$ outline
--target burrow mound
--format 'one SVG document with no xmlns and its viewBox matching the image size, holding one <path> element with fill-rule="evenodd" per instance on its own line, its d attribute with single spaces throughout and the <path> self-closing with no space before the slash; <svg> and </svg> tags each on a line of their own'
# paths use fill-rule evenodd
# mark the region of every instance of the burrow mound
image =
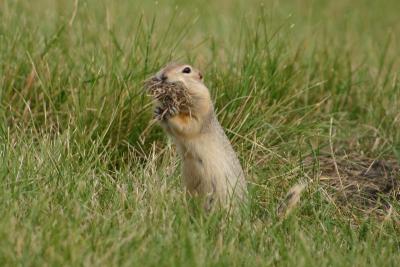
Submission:
<svg viewBox="0 0 400 267">
<path fill-rule="evenodd" d="M 349 154 L 335 155 L 327 153 L 314 157 L 309 157 L 304 160 L 305 169 L 312 179 L 318 181 L 326 193 L 329 199 L 335 202 L 336 205 L 344 206 L 358 209 L 365 212 L 374 212 L 374 211 L 387 213 L 391 209 L 394 202 L 400 201 L 400 166 L 398 161 L 394 159 L 375 159 L 355 154 Z"/>
</svg>

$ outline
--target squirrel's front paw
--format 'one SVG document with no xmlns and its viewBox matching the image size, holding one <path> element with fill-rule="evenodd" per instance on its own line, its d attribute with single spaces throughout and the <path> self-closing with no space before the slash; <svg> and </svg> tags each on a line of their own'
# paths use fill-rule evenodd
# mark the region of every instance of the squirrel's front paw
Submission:
<svg viewBox="0 0 400 267">
<path fill-rule="evenodd" d="M 168 109 L 168 113 L 169 117 L 173 117 L 179 114 L 179 110 L 175 107 L 170 107 L 172 108 Z"/>
<path fill-rule="evenodd" d="M 157 106 L 154 111 L 153 117 L 158 120 L 162 120 L 163 115 L 164 111 L 161 107 Z"/>
<path fill-rule="evenodd" d="M 164 108 L 158 106 L 158 107 L 155 108 L 154 114 L 154 118 L 161 121 L 164 120 L 168 120 L 168 119 L 177 115 L 178 115 L 179 112 L 177 108 L 173 107 L 169 108 L 162 109 Z"/>
</svg>

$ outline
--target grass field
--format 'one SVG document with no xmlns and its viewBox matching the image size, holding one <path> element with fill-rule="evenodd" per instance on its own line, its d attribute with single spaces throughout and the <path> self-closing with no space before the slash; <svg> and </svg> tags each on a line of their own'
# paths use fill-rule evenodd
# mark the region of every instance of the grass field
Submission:
<svg viewBox="0 0 400 267">
<path fill-rule="evenodd" d="M 340 207 L 330 200 L 321 186 L 306 176 L 300 159 L 331 147 L 339 153 L 354 153 L 375 159 L 400 158 L 400 36 L 399 1 L 345 0 L 329 1 L 321 0 L 285 1 L 225 0 L 107 1 L 103 0 L 59 1 L 48 0 L 22 1 L 4 0 L 0 5 L 0 266 L 348 266 L 398 266 L 400 259 L 400 204 L 392 200 L 393 213 L 386 221 L 351 207 Z M 243 208 L 243 215 L 232 218 L 220 211 L 207 216 L 196 210 L 185 196 L 180 180 L 179 161 L 174 147 L 159 127 L 151 123 L 152 111 L 150 100 L 143 92 L 143 80 L 171 60 L 191 63 L 202 70 L 215 102 L 219 119 L 238 153 L 249 183 L 252 202 Z M 289 188 L 300 181 L 311 182 L 298 207 L 284 220 L 279 220 L 274 211 Z"/>
</svg>

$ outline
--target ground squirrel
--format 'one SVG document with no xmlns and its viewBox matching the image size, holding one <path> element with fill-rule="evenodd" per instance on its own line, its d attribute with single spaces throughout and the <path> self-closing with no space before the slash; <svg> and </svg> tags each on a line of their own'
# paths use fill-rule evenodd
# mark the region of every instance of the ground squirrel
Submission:
<svg viewBox="0 0 400 267">
<path fill-rule="evenodd" d="M 203 75 L 196 69 L 189 65 L 169 64 L 148 80 L 147 88 L 155 100 L 155 116 L 169 136 L 171 136 L 183 161 L 182 168 L 183 181 L 190 195 L 203 197 L 204 201 L 204 207 L 207 211 L 216 205 L 226 207 L 233 203 L 232 200 L 238 200 L 243 201 L 246 197 L 246 185 L 243 170 L 237 157 L 215 114 L 212 100 L 208 89 L 203 82 Z"/>
</svg>

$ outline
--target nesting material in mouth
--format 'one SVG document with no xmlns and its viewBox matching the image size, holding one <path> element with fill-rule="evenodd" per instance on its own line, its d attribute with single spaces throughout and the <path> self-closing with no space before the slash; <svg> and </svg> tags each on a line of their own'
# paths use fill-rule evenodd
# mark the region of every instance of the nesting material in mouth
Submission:
<svg viewBox="0 0 400 267">
<path fill-rule="evenodd" d="M 163 110 L 177 110 L 180 112 L 186 112 L 190 113 L 190 108 L 192 105 L 192 98 L 184 84 L 181 82 L 168 82 L 162 81 L 155 77 L 153 77 L 145 81 L 145 87 L 150 96 L 157 101 L 160 106 Z"/>
</svg>

